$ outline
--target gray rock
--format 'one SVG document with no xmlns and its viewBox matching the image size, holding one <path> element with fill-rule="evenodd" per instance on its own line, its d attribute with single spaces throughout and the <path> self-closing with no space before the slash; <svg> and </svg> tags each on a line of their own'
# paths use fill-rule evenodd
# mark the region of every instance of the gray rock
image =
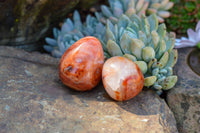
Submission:
<svg viewBox="0 0 200 133">
<path fill-rule="evenodd" d="M 0 7 L 1 11 L 0 16 L 0 45 L 9 45 L 25 49 L 30 51 L 32 50 L 36 50 L 40 48 L 42 48 L 42 44 L 36 43 L 38 41 L 46 36 L 47 32 L 47 31 L 52 32 L 52 25 L 58 24 L 57 25 L 65 19 L 67 14 L 72 11 L 76 5 L 80 5 L 79 8 L 80 9 L 85 7 L 82 6 L 87 4 L 89 0 L 85 0 L 81 1 L 81 5 L 79 0 L 1 0 L 0 3 Z M 90 6 L 96 2 L 98 0 L 90 0 L 89 4 L 86 5 Z"/>
<path fill-rule="evenodd" d="M 87 92 L 77 92 L 63 85 L 58 76 L 58 68 L 59 60 L 49 56 L 49 55 L 37 53 L 28 53 L 24 51 L 8 47 L 1 47 L 0 48 L 0 128 L 2 133 L 12 133 L 16 132 L 25 133 L 38 133 L 42 132 L 47 133 L 57 133 L 55 132 L 64 133 L 99 133 L 103 132 L 108 133 L 116 133 L 120 132 L 125 133 L 131 132 L 132 133 L 153 133 L 157 132 L 162 133 L 177 133 L 176 122 L 172 113 L 163 99 L 162 99 L 153 91 L 145 89 L 138 95 L 134 98 L 125 102 L 117 102 L 111 99 L 104 90 L 102 83 L 92 90 Z"/>
<path fill-rule="evenodd" d="M 178 76 L 178 81 L 175 87 L 169 91 L 168 95 L 167 96 L 167 101 L 170 108 L 172 110 L 177 121 L 177 126 L 180 133 L 199 133 L 200 131 L 200 76 L 193 72 L 191 68 L 188 66 L 187 61 L 189 53 L 194 49 L 191 48 L 183 48 L 185 49 L 180 49 L 178 50 L 179 54 L 178 61 L 176 65 L 175 66 L 174 71 Z"/>
</svg>

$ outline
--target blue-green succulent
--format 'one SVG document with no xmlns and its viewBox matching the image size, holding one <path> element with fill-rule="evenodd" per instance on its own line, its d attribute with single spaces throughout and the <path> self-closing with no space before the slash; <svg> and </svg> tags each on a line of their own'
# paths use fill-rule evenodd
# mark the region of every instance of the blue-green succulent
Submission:
<svg viewBox="0 0 200 133">
<path fill-rule="evenodd" d="M 148 87 L 152 87 L 158 91 L 158 92 L 162 92 L 162 90 L 167 90 L 173 87 L 177 81 L 177 76 L 173 75 L 173 71 L 172 69 L 175 64 L 177 60 L 177 50 L 173 49 L 175 44 L 175 33 L 167 33 L 165 24 L 161 24 L 159 25 L 157 17 L 154 13 L 148 17 L 142 15 L 141 18 L 134 14 L 129 17 L 125 15 L 121 16 L 117 24 L 112 24 L 109 19 L 107 20 L 105 36 L 104 40 L 102 40 L 102 44 L 104 51 L 106 57 L 109 58 L 113 56 L 123 56 L 135 62 L 139 67 L 143 73 L 145 78 L 145 82 L 144 86 Z"/>
<path fill-rule="evenodd" d="M 46 37 L 45 40 L 48 45 L 44 45 L 44 49 L 48 52 L 50 52 L 52 55 L 53 56 L 58 58 L 62 56 L 65 51 L 73 44 L 80 39 L 86 36 L 94 36 L 100 38 L 102 38 L 105 31 L 105 27 L 97 18 L 90 15 L 87 15 L 85 23 L 82 23 L 80 16 L 81 15 L 77 12 L 79 11 L 74 11 L 73 17 L 73 21 L 69 18 L 68 18 L 64 21 L 60 30 L 56 28 L 53 28 L 53 34 L 54 38 L 52 38 Z"/>
<path fill-rule="evenodd" d="M 160 22 L 164 22 L 164 19 L 169 17 L 170 15 L 171 14 L 167 11 L 173 7 L 173 2 L 169 2 L 169 0 L 108 0 L 109 4 L 109 7 L 105 5 L 102 5 L 101 8 L 101 12 L 103 13 L 98 13 L 102 16 L 101 20 L 104 24 L 106 20 L 106 19 L 110 19 L 111 22 L 115 24 L 119 21 L 118 20 L 122 14 L 126 14 L 127 16 L 131 16 L 133 13 L 138 15 L 140 18 L 142 14 L 150 15 L 154 13 L 157 17 L 159 21 Z"/>
</svg>

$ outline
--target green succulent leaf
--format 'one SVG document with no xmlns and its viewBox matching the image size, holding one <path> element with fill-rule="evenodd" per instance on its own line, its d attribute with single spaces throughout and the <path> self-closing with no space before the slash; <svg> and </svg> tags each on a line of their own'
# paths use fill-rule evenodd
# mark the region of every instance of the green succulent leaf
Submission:
<svg viewBox="0 0 200 133">
<path fill-rule="evenodd" d="M 108 51 L 111 56 L 122 56 L 123 54 L 120 48 L 115 42 L 116 41 L 110 40 L 108 40 L 107 47 Z"/>
<path fill-rule="evenodd" d="M 144 44 L 141 40 L 137 39 L 131 39 L 131 51 L 133 55 L 135 55 L 138 60 L 141 60 L 142 58 L 142 49 L 145 45 Z"/>
<path fill-rule="evenodd" d="M 151 77 L 146 77 L 144 80 L 144 86 L 148 87 L 151 86 L 156 82 L 157 78 L 156 76 L 149 76 Z"/>
<path fill-rule="evenodd" d="M 146 62 L 142 61 L 135 61 L 135 62 L 138 66 L 144 75 L 147 71 L 147 66 Z"/>
</svg>

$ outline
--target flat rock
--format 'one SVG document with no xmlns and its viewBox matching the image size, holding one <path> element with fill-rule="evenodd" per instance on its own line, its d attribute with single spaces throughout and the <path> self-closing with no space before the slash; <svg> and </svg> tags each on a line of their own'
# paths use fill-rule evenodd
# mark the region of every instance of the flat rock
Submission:
<svg viewBox="0 0 200 133">
<path fill-rule="evenodd" d="M 167 96 L 167 101 L 170 108 L 173 112 L 177 121 L 177 126 L 180 133 L 199 133 L 200 131 L 200 76 L 193 72 L 191 68 L 188 66 L 187 61 L 189 53 L 194 49 L 190 48 L 183 48 L 185 49 L 180 49 L 178 50 L 179 54 L 178 61 L 174 69 L 175 74 L 178 75 L 178 81 L 175 87 L 169 91 L 168 95 Z"/>
<path fill-rule="evenodd" d="M 1 133 L 12 133 L 16 132 L 25 133 L 65 133 L 99 133 L 103 132 L 108 133 L 177 133 L 176 122 L 172 113 L 163 99 L 162 99 L 153 91 L 145 89 L 138 95 L 134 98 L 125 102 L 117 102 L 111 99 L 110 98 L 105 91 L 101 82 L 97 87 L 90 91 L 84 92 L 77 92 L 63 85 L 58 76 L 58 68 L 59 60 L 49 56 L 49 55 L 37 53 L 28 53 L 22 50 L 1 46 L 0 50 L 0 125 Z"/>
</svg>

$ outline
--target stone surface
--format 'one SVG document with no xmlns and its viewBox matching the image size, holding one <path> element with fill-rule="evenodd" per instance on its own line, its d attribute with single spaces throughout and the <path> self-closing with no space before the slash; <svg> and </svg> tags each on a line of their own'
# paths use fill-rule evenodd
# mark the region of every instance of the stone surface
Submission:
<svg viewBox="0 0 200 133">
<path fill-rule="evenodd" d="M 117 102 L 112 100 L 105 91 L 101 82 L 97 87 L 90 91 L 86 92 L 77 92 L 63 85 L 59 79 L 58 72 L 58 66 L 59 60 L 51 57 L 48 55 L 37 53 L 28 53 L 24 51 L 8 47 L 1 47 L 0 48 L 0 125 L 1 133 L 13 133 L 17 132 L 24 133 L 38 133 L 42 132 L 47 133 L 87 133 L 102 133 L 100 132 L 110 133 L 176 133 L 177 131 L 175 119 L 164 100 L 159 97 L 155 92 L 145 89 L 133 99 L 125 102 Z"/>
<path fill-rule="evenodd" d="M 46 36 L 48 30 L 52 32 L 52 25 L 58 25 L 59 22 L 63 21 L 63 19 L 65 19 L 67 14 L 72 11 L 72 10 L 76 5 L 80 5 L 79 8 L 85 8 L 82 6 L 90 0 L 86 0 L 82 0 L 79 4 L 80 0 L 0 0 L 0 6 L 1 10 L 0 19 L 0 45 L 10 45 L 22 48 L 29 50 L 34 50 L 39 48 L 43 46 L 42 45 L 38 43 L 34 43 L 36 42 L 42 38 Z M 91 0 L 90 1 L 88 5 L 89 6 L 90 6 L 96 2 L 98 0 Z"/>
<path fill-rule="evenodd" d="M 177 126 L 180 133 L 199 133 L 200 131 L 200 76 L 193 72 L 191 68 L 188 66 L 187 61 L 189 53 L 194 49 L 190 48 L 185 48 L 183 49 L 179 49 L 178 52 L 179 52 L 178 61 L 174 69 L 175 74 L 178 75 L 178 81 L 175 87 L 169 91 L 168 95 L 167 96 L 167 101 L 170 108 L 173 112 L 177 121 Z"/>
</svg>

